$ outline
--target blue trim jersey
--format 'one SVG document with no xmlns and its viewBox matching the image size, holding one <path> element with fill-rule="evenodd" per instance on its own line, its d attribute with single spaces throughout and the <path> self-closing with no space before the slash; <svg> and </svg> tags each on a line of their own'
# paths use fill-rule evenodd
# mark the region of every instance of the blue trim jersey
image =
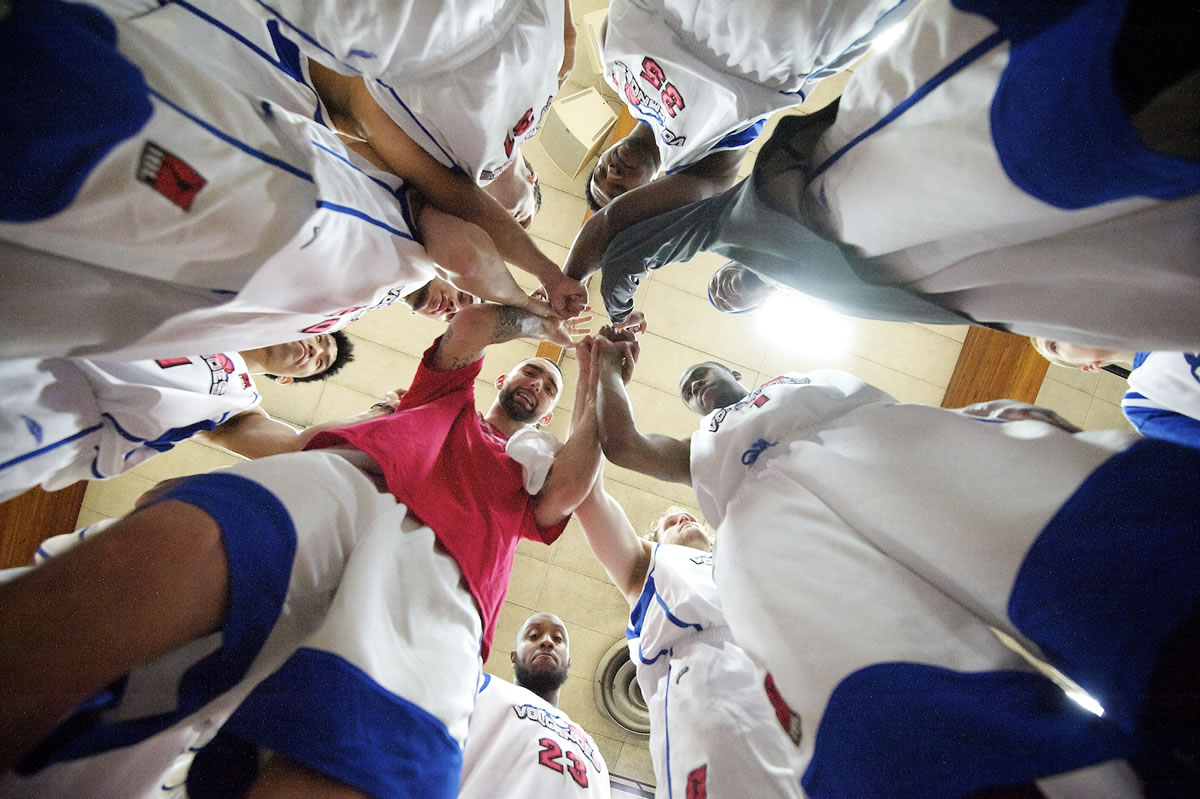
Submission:
<svg viewBox="0 0 1200 799">
<path fill-rule="evenodd" d="M 766 675 L 731 638 L 713 576 L 713 555 L 684 546 L 655 544 L 641 595 L 631 611 L 626 636 L 638 683 L 650 712 L 650 747 L 659 799 L 707 796 L 716 799 L 734 799 L 745 796 L 779 799 L 800 799 L 800 753 L 780 722 L 768 696 Z"/>
<path fill-rule="evenodd" d="M 1136 354 L 1129 379 L 1130 389 L 1121 400 L 1122 410 L 1130 423 L 1144 435 L 1200 448 L 1200 353 L 1170 352 L 1142 352 Z"/>
<path fill-rule="evenodd" d="M 486 673 L 475 700 L 464 753 L 462 780 L 457 799 L 492 799 L 496 797 L 536 797 L 543 799 L 607 799 L 610 795 L 609 771 L 602 754 L 592 737 L 561 710 L 530 691 Z"/>
<path fill-rule="evenodd" d="M 898 403 L 847 375 L 817 371 L 766 384 L 763 391 L 706 417 L 692 440 L 692 476 L 704 511 L 719 503 L 715 579 L 732 635 L 740 647 L 769 671 L 784 703 L 798 718 L 804 789 L 809 797 L 876 796 L 901 797 L 957 796 L 990 786 L 1035 782 L 1090 796 L 1076 781 L 1103 770 L 1127 775 L 1129 759 L 1150 735 L 1138 722 L 1147 679 L 1169 634 L 1199 601 L 1190 544 L 1196 519 L 1195 449 L 1122 434 L 1071 434 L 1039 421 L 982 419 L 939 408 Z M 1055 683 L 1034 668 L 992 629 L 1058 670 Z M 1071 701 L 1060 685 L 1093 699 L 1103 716 Z M 1135 783 L 1113 782 L 1115 796 L 1139 796 Z M 1144 512 L 1117 509 L 1135 494 Z"/>
<path fill-rule="evenodd" d="M 368 795 L 455 799 L 469 717 L 480 675 L 481 621 L 455 562 L 437 545 L 434 533 L 346 458 L 325 452 L 305 452 L 265 458 L 178 481 L 157 501 L 182 501 L 201 509 L 218 524 L 229 569 L 229 604 L 219 631 L 186 643 L 141 666 L 86 701 L 0 781 L 4 797 L 86 796 L 107 799 L 180 795 L 188 758 L 222 727 L 243 740 L 268 748 Z M 40 555 L 59 552 L 67 542 L 54 541 Z M 96 524 L 83 535 L 106 535 Z"/>
<path fill-rule="evenodd" d="M 764 118 L 773 112 L 798 104 L 818 81 L 841 70 L 866 50 L 874 36 L 902 20 L 916 3 L 911 0 L 857 0 L 835 4 L 773 0 L 732 4 L 715 0 L 615 0 L 610 4 L 604 46 L 604 77 L 635 118 L 653 129 L 664 169 L 671 172 L 696 163 L 712 152 L 748 147 L 761 131 Z"/>
<path fill-rule="evenodd" d="M 104 354 L 125 360 L 266 346 L 340 328 L 367 310 L 387 305 L 433 278 L 434 267 L 417 238 L 401 180 L 373 168 L 326 128 L 268 102 L 234 91 L 194 66 L 185 54 L 130 22 L 113 22 L 88 5 L 45 3 L 20 6 L 0 30 L 7 68 L 42 79 L 28 97 L 8 95 L 26 90 L 10 82 L 0 113 L 14 141 L 13 157 L 0 157 L 0 180 L 28 188 L 0 199 L 0 243 L 6 262 L 1 353 L 8 357 Z M 64 87 L 74 87 L 73 102 L 84 137 L 68 126 L 41 127 L 63 100 Z M 23 146 L 39 153 L 37 160 L 15 155 Z M 67 40 L 74 58 L 59 58 Z M 50 302 L 71 312 L 49 313 Z"/>
<path fill-rule="evenodd" d="M 498 177 L 514 159 L 522 143 L 536 134 L 558 86 L 557 75 L 564 56 L 564 0 L 454 0 L 432 3 L 409 0 L 377 0 L 359 4 L 351 11 L 332 5 L 292 0 L 265 2 L 241 0 L 252 11 L 272 24 L 299 49 L 302 61 L 308 57 L 341 74 L 362 75 L 372 96 L 393 121 L 434 159 L 482 184 Z"/>
<path fill-rule="evenodd" d="M 1147 148 L 1120 101 L 1114 79 L 1116 50 L 1127 0 L 1095 0 L 1066 4 L 1019 4 L 977 0 L 932 0 L 913 13 L 902 38 L 855 69 L 839 102 L 836 121 L 820 138 L 806 165 L 807 187 L 801 190 L 798 220 L 824 238 L 841 243 L 865 259 L 873 282 L 902 286 L 983 323 L 1003 323 L 1015 332 L 1110 349 L 1186 350 L 1200 346 L 1200 325 L 1194 312 L 1200 297 L 1195 241 L 1200 233 L 1200 163 Z M 1048 87 L 1046 74 L 1065 76 Z"/>
<path fill-rule="evenodd" d="M 211 430 L 236 415 L 258 406 L 260 398 L 243 358 L 234 352 L 124 363 L 81 359 L 21 360 L 0 362 L 0 388 L 6 400 L 0 415 L 0 497 L 14 496 L 37 484 L 52 492 L 80 480 L 109 478 L 120 474 L 201 431 Z"/>
</svg>

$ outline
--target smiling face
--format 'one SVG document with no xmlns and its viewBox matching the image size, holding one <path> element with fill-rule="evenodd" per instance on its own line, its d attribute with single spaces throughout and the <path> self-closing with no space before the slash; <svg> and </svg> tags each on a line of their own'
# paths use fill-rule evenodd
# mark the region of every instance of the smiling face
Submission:
<svg viewBox="0 0 1200 799">
<path fill-rule="evenodd" d="M 330 334 L 322 334 L 297 341 L 274 345 L 254 351 L 265 372 L 282 378 L 304 378 L 322 373 L 335 361 L 338 351 L 338 344 Z"/>
<path fill-rule="evenodd" d="M 601 208 L 620 195 L 652 181 L 659 170 L 659 154 L 652 142 L 648 145 L 644 140 L 632 134 L 610 147 L 602 153 L 591 175 L 589 189 L 593 198 Z"/>
<path fill-rule="evenodd" d="M 415 314 L 439 321 L 449 321 L 462 308 L 477 302 L 473 295 L 458 289 L 447 281 L 439 277 L 435 277 L 419 289 L 404 297 L 404 302 L 410 306 Z"/>
<path fill-rule="evenodd" d="M 553 363 L 543 358 L 532 358 L 518 364 L 501 382 L 498 398 L 500 405 L 510 418 L 517 422 L 532 423 L 544 417 L 554 406 L 561 388 L 561 373 Z"/>
<path fill-rule="evenodd" d="M 739 401 L 749 393 L 739 381 L 740 375 L 721 364 L 711 361 L 697 364 L 685 370 L 680 381 L 680 396 L 689 409 L 701 416 L 706 416 L 714 410 L 731 405 Z"/>
<path fill-rule="evenodd" d="M 516 649 L 510 653 L 510 659 L 513 664 L 517 684 L 536 693 L 556 689 L 566 680 L 570 663 L 569 640 L 565 626 L 556 615 L 540 612 L 528 618 L 519 633 L 516 642 Z"/>
</svg>

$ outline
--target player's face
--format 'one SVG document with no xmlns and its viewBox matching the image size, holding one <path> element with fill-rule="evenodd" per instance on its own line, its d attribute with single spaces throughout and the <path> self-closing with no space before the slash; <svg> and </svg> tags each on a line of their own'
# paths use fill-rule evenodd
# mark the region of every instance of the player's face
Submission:
<svg viewBox="0 0 1200 799">
<path fill-rule="evenodd" d="M 591 175 L 592 193 L 599 205 L 604 206 L 614 198 L 633 189 L 646 184 L 653 180 L 658 170 L 657 152 L 647 152 L 645 145 L 638 139 L 627 137 L 606 150 L 600 157 Z"/>
<path fill-rule="evenodd" d="M 1112 360 L 1116 354 L 1113 350 L 1078 345 L 1039 338 L 1038 340 L 1042 348 L 1060 360 L 1068 363 L 1078 365 L 1086 368 L 1095 364 L 1096 369 Z"/>
<path fill-rule="evenodd" d="M 729 369 L 719 364 L 707 362 L 690 367 L 681 377 L 680 388 L 680 396 L 689 409 L 702 417 L 715 410 L 738 402 L 748 393 Z"/>
<path fill-rule="evenodd" d="M 474 303 L 477 299 L 472 295 L 458 289 L 447 281 L 439 277 L 435 277 L 425 286 L 409 297 L 414 313 L 438 321 L 450 321 L 462 308 Z"/>
<path fill-rule="evenodd" d="M 327 334 L 323 334 L 296 341 L 265 348 L 262 363 L 268 373 L 281 377 L 302 378 L 319 374 L 327 370 L 337 357 L 337 344 L 333 337 Z"/>
<path fill-rule="evenodd" d="M 527 620 L 518 637 L 516 649 L 511 656 L 513 663 L 521 671 L 534 674 L 546 674 L 565 673 L 570 663 L 568 635 L 564 625 L 558 617 L 552 614 L 536 614 Z"/>
<path fill-rule="evenodd" d="M 711 546 L 707 537 L 695 516 L 688 512 L 680 510 L 664 517 L 659 523 L 658 539 L 660 543 L 685 546 L 704 551 L 711 551 Z"/>
<path fill-rule="evenodd" d="M 758 308 L 774 290 L 772 286 L 761 279 L 753 272 L 744 266 L 735 262 L 728 262 L 713 273 L 708 285 L 708 296 L 715 307 L 725 313 L 740 313 Z"/>
<path fill-rule="evenodd" d="M 537 211 L 537 200 L 536 193 L 539 182 L 538 176 L 523 156 L 518 155 L 508 169 L 498 178 L 487 185 L 484 189 L 495 198 L 523 228 L 529 228 Z"/>
<path fill-rule="evenodd" d="M 506 376 L 500 391 L 499 400 L 506 413 L 515 421 L 529 423 L 538 420 L 553 408 L 559 394 L 561 377 L 556 367 L 543 358 L 533 358 L 520 363 Z"/>
</svg>

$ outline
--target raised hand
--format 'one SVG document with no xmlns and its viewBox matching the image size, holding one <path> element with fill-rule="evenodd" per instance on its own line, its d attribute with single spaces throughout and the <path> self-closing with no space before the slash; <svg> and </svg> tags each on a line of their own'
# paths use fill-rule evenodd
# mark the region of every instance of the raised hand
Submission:
<svg viewBox="0 0 1200 799">
<path fill-rule="evenodd" d="M 558 315 L 564 319 L 579 315 L 587 308 L 588 290 L 584 284 L 559 272 L 549 283 L 543 282 L 543 286 L 547 299 Z"/>
<path fill-rule="evenodd" d="M 647 322 L 644 313 L 637 311 L 633 311 L 628 315 L 624 321 L 613 325 L 620 330 L 629 330 L 636 334 L 640 334 L 646 331 L 647 327 Z"/>
</svg>

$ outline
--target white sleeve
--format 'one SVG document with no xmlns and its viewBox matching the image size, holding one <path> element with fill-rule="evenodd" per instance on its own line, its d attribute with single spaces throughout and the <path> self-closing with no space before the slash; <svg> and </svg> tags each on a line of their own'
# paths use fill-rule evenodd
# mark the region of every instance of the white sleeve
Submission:
<svg viewBox="0 0 1200 799">
<path fill-rule="evenodd" d="M 558 450 L 563 446 L 553 434 L 531 427 L 527 427 L 513 434 L 509 439 L 506 446 L 506 453 L 523 466 L 525 490 L 532 496 L 541 491 Z"/>
</svg>

